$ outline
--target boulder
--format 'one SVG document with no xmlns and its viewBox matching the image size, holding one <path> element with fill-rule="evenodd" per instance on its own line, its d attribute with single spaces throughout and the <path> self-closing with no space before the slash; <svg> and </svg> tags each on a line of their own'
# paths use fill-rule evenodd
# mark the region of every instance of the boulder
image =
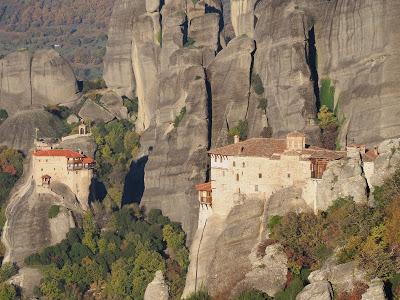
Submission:
<svg viewBox="0 0 400 300">
<path fill-rule="evenodd" d="M 79 117 L 85 120 L 90 120 L 96 122 L 109 122 L 115 118 L 116 117 L 104 108 L 95 102 L 89 99 L 87 99 L 82 107 L 78 113 Z"/>
<path fill-rule="evenodd" d="M 387 298 L 384 291 L 384 283 L 379 279 L 374 279 L 376 280 L 372 280 L 369 284 L 369 287 L 367 291 L 363 294 L 361 299 L 364 300 L 386 300 Z"/>
<path fill-rule="evenodd" d="M 4 145 L 16 149 L 20 150 L 27 154 L 34 144 L 34 140 L 36 135 L 36 129 L 38 129 L 38 138 L 60 138 L 64 130 L 64 125 L 60 119 L 45 111 L 38 109 L 34 109 L 36 110 L 21 111 L 5 120 L 0 126 L 0 145 Z"/>
<path fill-rule="evenodd" d="M 353 289 L 355 282 L 365 282 L 365 273 L 357 267 L 355 262 L 350 262 L 342 264 L 337 265 L 332 261 L 328 261 L 321 269 L 314 271 L 309 275 L 308 280 L 312 283 L 316 283 L 322 281 L 329 281 L 337 290 L 344 291 L 350 291 Z"/>
<path fill-rule="evenodd" d="M 219 52 L 215 59 L 207 68 L 207 74 L 210 84 L 212 92 L 212 111 L 217 112 L 212 114 L 212 146 L 217 147 L 226 144 L 227 140 L 227 130 L 236 126 L 240 120 L 245 120 L 248 107 L 248 102 L 250 86 L 250 74 L 252 62 L 252 53 L 255 48 L 254 41 L 248 37 L 242 36 L 236 38 L 230 42 L 226 48 Z"/>
<path fill-rule="evenodd" d="M 80 120 L 75 114 L 71 114 L 67 119 L 68 120 L 66 120 L 69 125 L 75 124 L 79 122 Z"/>
<path fill-rule="evenodd" d="M 288 262 L 286 254 L 284 253 L 282 245 L 277 244 L 266 247 L 264 254 L 260 257 L 256 254 L 258 246 L 253 250 L 250 256 L 252 267 L 251 271 L 245 275 L 245 279 L 240 282 L 235 289 L 238 291 L 251 288 L 265 292 L 270 296 L 273 296 L 284 288 L 287 281 L 287 276 Z"/>
<path fill-rule="evenodd" d="M 124 106 L 122 97 L 117 94 L 114 92 L 110 91 L 110 92 L 105 93 L 100 100 L 100 102 L 104 108 L 105 108 L 111 113 L 118 119 L 127 119 L 128 117 L 128 111 L 126 107 Z"/>
<path fill-rule="evenodd" d="M 34 107 L 39 108 L 49 105 L 66 104 L 74 104 L 80 97 L 74 72 L 69 64 L 59 53 L 52 49 L 43 49 L 32 53 L 28 51 L 19 51 L 8 55 L 0 60 L 0 107 L 7 110 L 8 114 L 12 115 L 22 110 Z"/>
<path fill-rule="evenodd" d="M 145 291 L 144 298 L 144 300 L 168 300 L 169 298 L 169 293 L 167 284 L 165 282 L 164 277 L 162 271 L 157 271 L 153 280 L 151 283 L 149 283 Z"/>
<path fill-rule="evenodd" d="M 308 285 L 304 288 L 302 292 L 297 295 L 296 300 L 332 300 L 333 298 L 333 291 L 331 286 L 329 282 L 327 281 L 320 281 L 318 282 L 312 283 Z"/>
</svg>

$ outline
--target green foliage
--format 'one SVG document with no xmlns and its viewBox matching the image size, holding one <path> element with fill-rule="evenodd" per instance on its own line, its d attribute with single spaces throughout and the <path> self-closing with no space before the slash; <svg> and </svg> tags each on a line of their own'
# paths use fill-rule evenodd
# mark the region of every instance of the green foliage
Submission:
<svg viewBox="0 0 400 300">
<path fill-rule="evenodd" d="M 274 215 L 273 217 L 272 215 L 268 222 L 268 228 L 270 232 L 273 232 L 275 227 L 281 223 L 282 217 L 277 215 Z"/>
<path fill-rule="evenodd" d="M 299 276 L 295 276 L 284 290 L 277 293 L 274 298 L 276 300 L 295 300 L 297 295 L 301 292 L 305 285 L 303 281 Z"/>
<path fill-rule="evenodd" d="M 105 216 L 108 221 L 101 230 L 94 214 L 89 212 L 84 215 L 83 222 L 83 229 L 75 228 L 68 233 L 66 239 L 54 246 L 48 247 L 39 253 L 31 255 L 24 260 L 26 264 L 40 267 L 43 271 L 44 278 L 40 286 L 40 293 L 45 297 L 52 299 L 79 299 L 88 294 L 89 289 L 94 290 L 99 294 L 100 299 L 143 299 L 145 288 L 153 280 L 155 272 L 160 270 L 166 274 L 166 279 L 172 288 L 174 299 L 179 298 L 183 290 L 187 270 L 179 267 L 179 253 L 187 250 L 185 246 L 184 234 L 180 227 L 155 210 L 146 220 L 136 205 L 122 208 Z M 163 230 L 166 234 L 167 244 L 163 240 Z M 168 252 L 166 246 L 169 242 Z"/>
<path fill-rule="evenodd" d="M 251 81 L 253 89 L 257 95 L 262 95 L 264 93 L 264 89 L 263 84 L 261 78 L 258 74 L 253 74 Z"/>
<path fill-rule="evenodd" d="M 48 218 L 51 219 L 57 217 L 60 211 L 60 207 L 57 205 L 53 205 L 49 208 L 48 213 Z"/>
<path fill-rule="evenodd" d="M 125 96 L 123 96 L 123 102 L 124 106 L 128 109 L 128 113 L 131 114 L 137 114 L 138 112 L 138 98 L 136 97 L 133 99 L 131 99 Z"/>
<path fill-rule="evenodd" d="M 72 110 L 69 108 L 64 106 L 56 105 L 49 105 L 45 107 L 45 110 L 63 120 L 67 119 L 72 113 Z"/>
<path fill-rule="evenodd" d="M 188 298 L 185 298 L 185 300 L 211 300 L 211 298 L 208 293 L 204 288 L 201 288 L 200 290 L 191 294 L 190 294 Z"/>
<path fill-rule="evenodd" d="M 186 107 L 183 107 L 178 115 L 176 116 L 173 124 L 175 128 L 177 128 L 184 117 L 186 113 Z"/>
<path fill-rule="evenodd" d="M 196 4 L 200 1 L 198 0 L 192 0 L 193 5 L 196 6 Z"/>
<path fill-rule="evenodd" d="M 237 126 L 230 129 L 229 128 L 228 135 L 228 140 L 231 144 L 233 142 L 235 134 L 236 136 L 237 134 L 240 138 L 240 140 L 244 140 L 247 139 L 248 129 L 248 124 L 247 120 L 240 120 Z"/>
<path fill-rule="evenodd" d="M 162 47 L 162 31 L 160 30 L 155 36 L 155 38 L 158 44 Z"/>
<path fill-rule="evenodd" d="M 11 263 L 5 263 L 1 266 L 0 271 L 0 283 L 4 282 L 10 278 L 18 273 L 18 269 L 17 266 Z"/>
<path fill-rule="evenodd" d="M 339 263 L 343 263 L 354 260 L 365 270 L 369 279 L 377 277 L 387 280 L 391 278 L 400 271 L 397 262 L 400 257 L 400 235 L 394 234 L 400 226 L 400 167 L 392 176 L 383 183 L 383 186 L 374 188 L 375 206 L 371 208 L 365 204 L 356 203 L 350 198 L 338 198 L 327 211 L 316 215 L 309 213 L 290 213 L 284 216 L 279 223 L 272 227 L 272 237 L 282 243 L 289 258 L 289 265 L 302 267 L 319 268 L 327 258 L 336 252 L 336 257 Z"/>
<path fill-rule="evenodd" d="M 332 125 L 338 125 L 338 120 L 334 113 L 330 111 L 328 107 L 326 105 L 322 105 L 318 113 L 318 117 L 319 125 L 321 128 L 321 129 L 325 129 Z"/>
<path fill-rule="evenodd" d="M 105 82 L 102 78 L 98 78 L 98 79 L 84 81 L 83 83 L 83 87 L 82 92 L 85 93 L 86 93 L 93 90 L 103 89 L 107 87 Z"/>
<path fill-rule="evenodd" d="M 195 44 L 195 40 L 194 40 L 190 37 L 188 37 L 186 43 L 184 45 L 185 48 L 189 48 L 193 46 Z M 197 0 L 191 0 L 194 1 L 199 1 Z"/>
<path fill-rule="evenodd" d="M 6 110 L 2 109 L 0 109 L 0 125 L 1 123 L 2 122 L 8 118 L 8 114 Z"/>
<path fill-rule="evenodd" d="M 335 89 L 330 79 L 326 78 L 321 80 L 320 97 L 321 107 L 326 106 L 329 110 L 333 112 L 335 108 L 334 100 L 335 96 Z"/>
<path fill-rule="evenodd" d="M 272 300 L 273 298 L 262 292 L 257 290 L 247 290 L 240 293 L 236 298 L 235 296 L 234 300 Z"/>
<path fill-rule="evenodd" d="M 265 111 L 267 110 L 268 104 L 268 100 L 265 98 L 263 98 L 259 100 L 259 103 L 257 108 L 262 110 Z"/>
<path fill-rule="evenodd" d="M 3 300 L 12 300 L 17 299 L 17 291 L 15 286 L 11 284 L 5 283 L 1 283 L 0 286 L 0 299 Z"/>
</svg>

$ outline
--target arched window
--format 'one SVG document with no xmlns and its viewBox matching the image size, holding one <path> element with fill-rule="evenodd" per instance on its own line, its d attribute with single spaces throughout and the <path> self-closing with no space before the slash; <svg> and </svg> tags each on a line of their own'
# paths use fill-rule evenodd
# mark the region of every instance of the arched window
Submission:
<svg viewBox="0 0 400 300">
<path fill-rule="evenodd" d="M 236 181 L 239 181 L 239 177 L 240 178 L 238 173 L 237 175 L 236 173 Z"/>
</svg>

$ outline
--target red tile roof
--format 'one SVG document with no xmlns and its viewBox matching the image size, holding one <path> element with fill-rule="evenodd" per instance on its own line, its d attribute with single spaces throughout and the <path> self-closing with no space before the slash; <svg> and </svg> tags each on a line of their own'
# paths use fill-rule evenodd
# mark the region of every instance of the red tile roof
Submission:
<svg viewBox="0 0 400 300">
<path fill-rule="evenodd" d="M 218 148 L 213 149 L 208 152 L 212 155 L 233 156 L 239 156 L 237 155 L 246 156 L 250 156 L 271 157 L 275 153 L 283 153 L 286 149 L 286 139 L 259 138 L 254 138 L 234 144 L 232 144 Z"/>
<path fill-rule="evenodd" d="M 195 187 L 197 191 L 210 191 L 212 190 L 211 183 L 212 182 L 206 182 L 208 183 L 197 184 Z"/>
<path fill-rule="evenodd" d="M 33 153 L 33 156 L 38 156 L 42 157 L 49 156 L 58 157 L 77 158 L 84 158 L 84 155 L 83 155 L 78 152 L 70 150 L 53 149 L 51 150 L 38 150 Z"/>
<path fill-rule="evenodd" d="M 83 163 L 86 164 L 90 164 L 95 163 L 95 160 L 89 157 L 85 157 L 84 159 L 83 157 Z"/>
</svg>

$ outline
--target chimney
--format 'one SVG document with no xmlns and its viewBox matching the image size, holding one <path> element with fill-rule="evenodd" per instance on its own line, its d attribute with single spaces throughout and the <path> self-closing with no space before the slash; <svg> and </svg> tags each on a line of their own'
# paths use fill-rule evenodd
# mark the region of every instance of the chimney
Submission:
<svg viewBox="0 0 400 300">
<path fill-rule="evenodd" d="M 234 138 L 234 144 L 236 144 L 240 142 L 240 136 L 239 135 L 235 135 Z"/>
</svg>

